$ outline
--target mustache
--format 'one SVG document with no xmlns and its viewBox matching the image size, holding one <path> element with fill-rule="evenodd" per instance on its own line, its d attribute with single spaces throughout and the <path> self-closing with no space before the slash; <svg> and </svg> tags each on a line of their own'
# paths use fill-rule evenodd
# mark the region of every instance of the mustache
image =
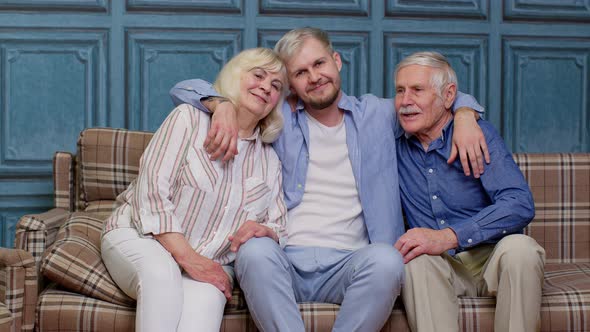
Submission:
<svg viewBox="0 0 590 332">
<path fill-rule="evenodd" d="M 398 109 L 398 113 L 401 115 L 409 114 L 413 114 L 422 113 L 422 111 L 420 108 L 413 106 L 409 106 L 411 107 L 402 107 Z"/>
</svg>

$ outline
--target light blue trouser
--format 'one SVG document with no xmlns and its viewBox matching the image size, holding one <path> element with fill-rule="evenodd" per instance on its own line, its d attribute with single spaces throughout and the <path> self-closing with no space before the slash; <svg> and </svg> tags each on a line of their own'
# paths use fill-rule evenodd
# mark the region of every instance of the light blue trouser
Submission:
<svg viewBox="0 0 590 332">
<path fill-rule="evenodd" d="M 245 295 L 251 315 L 259 329 L 265 332 L 276 331 L 305 331 L 303 321 L 297 305 L 298 302 L 323 302 L 341 304 L 340 311 L 334 325 L 333 331 L 379 331 L 389 317 L 395 300 L 400 293 L 404 275 L 403 259 L 397 250 L 390 245 L 380 244 L 373 244 L 354 251 L 315 247 L 288 247 L 282 250 L 277 243 L 268 238 L 252 238 L 240 247 L 235 264 L 236 276 Z"/>
</svg>

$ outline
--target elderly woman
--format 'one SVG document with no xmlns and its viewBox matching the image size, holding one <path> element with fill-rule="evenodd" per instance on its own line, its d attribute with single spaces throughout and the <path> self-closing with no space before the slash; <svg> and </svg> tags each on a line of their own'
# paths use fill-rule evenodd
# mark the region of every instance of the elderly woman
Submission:
<svg viewBox="0 0 590 332">
<path fill-rule="evenodd" d="M 256 48 L 241 52 L 223 67 L 214 85 L 224 98 L 209 102 L 230 102 L 236 105 L 239 130 L 238 155 L 227 163 L 211 161 L 203 146 L 210 126 L 210 116 L 186 104 L 178 106 L 167 118 L 155 134 L 142 156 L 138 178 L 117 198 L 121 204 L 106 222 L 102 240 L 102 257 L 113 279 L 124 292 L 137 301 L 136 327 L 138 331 L 219 331 L 226 300 L 230 298 L 233 281 L 232 263 L 239 246 L 252 237 L 269 237 L 277 241 L 283 235 L 286 221 L 286 209 L 282 196 L 280 163 L 269 143 L 275 140 L 282 128 L 280 109 L 287 90 L 286 69 L 272 49 Z"/>
</svg>

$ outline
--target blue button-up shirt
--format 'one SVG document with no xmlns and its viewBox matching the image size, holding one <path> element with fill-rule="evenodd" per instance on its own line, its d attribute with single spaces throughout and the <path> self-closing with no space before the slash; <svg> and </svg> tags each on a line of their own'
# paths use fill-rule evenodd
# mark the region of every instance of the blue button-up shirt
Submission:
<svg viewBox="0 0 590 332">
<path fill-rule="evenodd" d="M 337 106 L 343 111 L 346 130 L 346 140 L 351 164 L 363 212 L 363 216 L 369 237 L 370 243 L 381 243 L 394 244 L 405 231 L 402 218 L 399 191 L 397 158 L 395 140 L 395 133 L 400 131 L 392 100 L 379 98 L 369 94 L 356 98 L 343 93 Z M 294 113 L 286 102 L 283 106 L 284 128 L 282 133 L 273 145 L 282 164 L 283 180 L 283 189 L 288 210 L 302 202 L 309 162 L 309 128 L 303 104 L 300 100 Z M 176 84 L 170 92 L 174 104 L 189 103 L 202 110 L 207 110 L 200 102 L 202 97 L 218 95 L 210 83 L 202 80 L 188 80 Z M 462 99 L 455 102 L 455 107 L 468 106 L 479 111 L 483 110 L 470 95 L 460 95 Z"/>
<path fill-rule="evenodd" d="M 453 129 L 452 119 L 444 129 L 441 137 L 430 144 L 426 152 L 417 138 L 398 133 L 398 156 L 402 202 L 409 226 L 436 229 L 452 228 L 457 235 L 460 251 L 468 249 L 482 243 L 497 243 L 503 236 L 521 232 L 534 216 L 534 206 L 532 194 L 522 174 L 500 136 L 490 123 L 484 120 L 478 122 L 485 136 L 492 162 L 485 166 L 484 174 L 478 179 L 465 176 L 459 160 L 448 166 L 447 161 L 450 154 Z"/>
</svg>

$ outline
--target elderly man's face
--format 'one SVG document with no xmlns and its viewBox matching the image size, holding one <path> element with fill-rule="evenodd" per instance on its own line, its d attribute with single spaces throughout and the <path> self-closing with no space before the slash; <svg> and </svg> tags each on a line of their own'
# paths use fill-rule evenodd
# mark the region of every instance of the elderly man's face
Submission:
<svg viewBox="0 0 590 332">
<path fill-rule="evenodd" d="M 441 121 L 447 121 L 448 117 L 445 101 L 437 94 L 437 90 L 431 85 L 431 76 L 437 69 L 428 66 L 416 65 L 410 65 L 400 69 L 397 74 L 396 81 L 396 85 L 395 106 L 398 113 L 401 126 L 407 133 L 419 136 L 430 136 L 441 128 Z"/>
</svg>

